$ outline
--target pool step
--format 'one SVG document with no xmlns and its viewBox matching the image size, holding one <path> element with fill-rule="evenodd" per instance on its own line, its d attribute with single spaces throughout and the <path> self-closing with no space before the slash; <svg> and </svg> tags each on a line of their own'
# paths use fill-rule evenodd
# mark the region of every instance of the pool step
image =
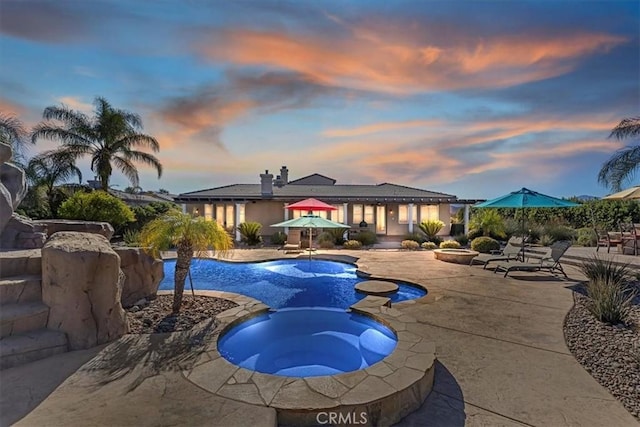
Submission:
<svg viewBox="0 0 640 427">
<path fill-rule="evenodd" d="M 350 309 L 356 311 L 367 311 L 367 309 L 375 309 L 382 306 L 391 307 L 391 299 L 387 297 L 369 295 L 365 297 L 365 298 L 350 306 Z"/>
<path fill-rule="evenodd" d="M 45 358 L 68 351 L 67 344 L 67 338 L 65 333 L 43 328 L 3 338 L 0 341 L 0 369 L 6 369 Z"/>
</svg>

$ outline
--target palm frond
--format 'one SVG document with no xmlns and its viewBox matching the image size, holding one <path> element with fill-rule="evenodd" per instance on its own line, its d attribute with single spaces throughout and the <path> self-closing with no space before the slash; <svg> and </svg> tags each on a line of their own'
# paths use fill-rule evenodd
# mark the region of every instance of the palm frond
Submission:
<svg viewBox="0 0 640 427">
<path fill-rule="evenodd" d="M 116 167 L 124 174 L 134 187 L 139 185 L 139 176 L 136 168 L 130 160 L 126 158 L 119 156 L 114 156 L 113 161 Z"/>
<path fill-rule="evenodd" d="M 59 141 L 63 144 L 78 145 L 82 145 L 91 146 L 92 141 L 83 135 L 71 130 L 54 126 L 48 123 L 40 123 L 34 127 L 31 135 L 32 143 L 34 143 L 40 138 Z"/>
<path fill-rule="evenodd" d="M 27 148 L 26 144 L 27 138 L 27 132 L 22 122 L 14 116 L 0 112 L 0 141 L 9 145 L 12 147 L 14 159 L 23 160 L 27 152 Z"/>
<path fill-rule="evenodd" d="M 122 138 L 116 144 L 121 147 L 125 147 L 129 148 L 134 147 L 142 147 L 151 149 L 154 152 L 159 152 L 160 148 L 158 141 L 154 137 L 144 134 L 137 133 L 133 133 Z"/>
<path fill-rule="evenodd" d="M 620 140 L 640 136 L 640 116 L 636 117 L 632 117 L 623 119 L 612 131 L 608 138 L 614 138 Z"/>
<path fill-rule="evenodd" d="M 163 168 L 161 164 L 156 157 L 151 154 L 139 151 L 128 151 L 122 156 L 131 161 L 142 163 L 146 165 L 151 166 L 157 170 L 158 174 L 158 178 L 160 178 L 163 172 Z"/>
<path fill-rule="evenodd" d="M 604 163 L 598 175 L 598 182 L 610 188 L 614 191 L 620 191 L 623 183 L 633 179 L 640 165 L 640 146 L 631 146 L 617 151 L 611 158 Z"/>
<path fill-rule="evenodd" d="M 87 127 L 90 127 L 91 120 L 83 113 L 71 109 L 63 105 L 59 106 L 47 106 L 43 112 L 43 119 L 48 120 L 57 120 L 65 124 L 68 128 L 79 129 Z"/>
</svg>

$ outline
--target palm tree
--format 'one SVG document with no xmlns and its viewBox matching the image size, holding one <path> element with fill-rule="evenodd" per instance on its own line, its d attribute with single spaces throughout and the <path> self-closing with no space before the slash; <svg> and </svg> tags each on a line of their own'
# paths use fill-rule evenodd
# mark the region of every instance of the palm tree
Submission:
<svg viewBox="0 0 640 427">
<path fill-rule="evenodd" d="M 0 112 L 0 142 L 10 145 L 13 152 L 13 161 L 19 165 L 22 165 L 25 157 L 27 146 L 26 147 L 27 133 L 22 122 L 14 116 Z"/>
<path fill-rule="evenodd" d="M 73 157 L 67 153 L 59 152 L 43 152 L 30 160 L 25 169 L 26 176 L 31 188 L 36 191 L 40 188 L 44 188 L 48 203 L 50 212 L 53 218 L 57 217 L 57 212 L 60 202 L 59 194 L 56 190 L 56 186 L 65 183 L 74 176 L 78 176 L 79 184 L 82 182 L 82 174 L 79 168 L 75 165 L 75 161 Z"/>
<path fill-rule="evenodd" d="M 153 255 L 157 257 L 160 251 L 167 250 L 172 247 L 177 248 L 177 256 L 174 280 L 174 297 L 172 309 L 173 313 L 178 313 L 181 306 L 186 278 L 195 252 L 198 256 L 204 255 L 208 249 L 225 252 L 233 247 L 233 241 L 229 235 L 217 222 L 208 220 L 203 217 L 193 217 L 189 214 L 174 210 L 170 210 L 165 215 L 150 222 L 143 228 L 140 234 L 140 240 L 141 246 L 146 248 Z"/>
<path fill-rule="evenodd" d="M 136 147 L 148 148 L 155 152 L 159 152 L 159 143 L 154 137 L 138 132 L 143 126 L 139 115 L 123 110 L 113 108 L 106 99 L 98 96 L 95 100 L 95 115 L 91 119 L 82 113 L 70 109 L 64 106 L 51 106 L 44 109 L 43 117 L 46 121 L 37 125 L 32 135 L 32 141 L 42 138 L 61 141 L 62 147 L 57 151 L 70 154 L 75 160 L 89 154 L 91 158 L 91 170 L 96 173 L 104 191 L 109 190 L 109 182 L 114 166 L 126 176 L 134 187 L 139 185 L 139 177 L 134 162 L 139 162 L 153 167 L 157 170 L 159 179 L 162 174 L 162 166 L 156 157 L 146 152 L 135 150 Z"/>
<path fill-rule="evenodd" d="M 598 181 L 602 184 L 608 187 L 613 191 L 620 191 L 623 183 L 633 177 L 635 173 L 640 165 L 640 145 L 629 146 L 619 150 L 608 160 L 604 163 L 598 175 Z M 638 137 L 640 136 L 640 116 L 623 119 L 613 130 L 608 137 L 621 140 Z"/>
<path fill-rule="evenodd" d="M 484 236 L 490 236 L 492 235 L 502 237 L 506 236 L 505 231 L 504 220 L 496 210 L 492 209 L 484 209 L 481 211 L 475 212 L 470 222 L 470 228 L 476 231 L 481 230 Z"/>
</svg>

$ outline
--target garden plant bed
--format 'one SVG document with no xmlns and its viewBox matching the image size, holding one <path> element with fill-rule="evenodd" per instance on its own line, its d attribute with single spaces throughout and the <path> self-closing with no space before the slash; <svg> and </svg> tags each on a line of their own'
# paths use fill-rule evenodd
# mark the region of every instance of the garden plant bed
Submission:
<svg viewBox="0 0 640 427">
<path fill-rule="evenodd" d="M 588 299 L 584 294 L 584 290 L 578 290 L 574 295 L 575 304 L 566 316 L 564 330 L 566 342 L 571 352 L 585 369 L 602 385 L 607 388 L 614 397 L 619 400 L 630 413 L 640 421 L 640 296 L 636 295 L 632 309 L 631 318 L 631 325 L 611 325 L 600 322 L 589 312 L 586 306 Z M 635 283 L 636 292 L 640 291 Z"/>
<path fill-rule="evenodd" d="M 197 324 L 207 319 L 212 318 L 224 311 L 237 306 L 234 302 L 220 298 L 201 296 L 194 296 L 184 293 L 181 310 L 176 316 L 172 314 L 173 295 L 159 295 L 155 300 L 147 301 L 146 305 L 142 304 L 126 309 L 129 322 L 129 333 L 134 334 L 164 333 L 168 332 L 187 331 Z"/>
</svg>

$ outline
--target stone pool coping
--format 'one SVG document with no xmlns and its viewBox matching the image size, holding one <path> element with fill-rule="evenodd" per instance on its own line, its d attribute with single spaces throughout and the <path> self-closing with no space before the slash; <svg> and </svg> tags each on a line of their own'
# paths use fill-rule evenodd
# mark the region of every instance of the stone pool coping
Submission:
<svg viewBox="0 0 640 427">
<path fill-rule="evenodd" d="M 228 292 L 196 290 L 197 295 L 229 299 L 239 305 L 216 315 L 218 326 L 214 335 L 190 370 L 183 371 L 183 375 L 188 381 L 217 396 L 251 404 L 275 408 L 278 414 L 278 423 L 282 425 L 318 425 L 317 414 L 330 411 L 345 415 L 366 413 L 367 424 L 378 425 L 393 424 L 420 407 L 432 389 L 434 376 L 435 343 L 407 330 L 410 324 L 418 324 L 416 319 L 397 310 L 386 306 L 386 299 L 374 298 L 365 303 L 354 304 L 352 311 L 371 317 L 393 329 L 398 339 L 397 346 L 389 356 L 366 369 L 332 376 L 306 377 L 286 377 L 260 373 L 233 365 L 221 356 L 217 349 L 218 338 L 229 328 L 250 318 L 271 311 L 268 306 L 257 300 L 243 295 Z M 162 294 L 171 292 L 162 290 Z"/>
</svg>

